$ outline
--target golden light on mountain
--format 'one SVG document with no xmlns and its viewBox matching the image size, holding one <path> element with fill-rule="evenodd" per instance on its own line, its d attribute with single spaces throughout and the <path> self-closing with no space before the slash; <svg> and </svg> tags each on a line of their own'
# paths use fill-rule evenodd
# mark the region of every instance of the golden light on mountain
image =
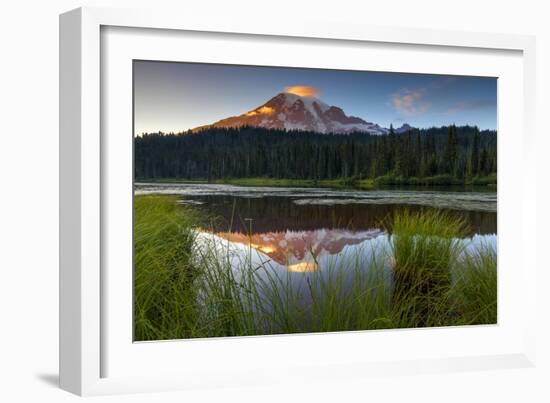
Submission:
<svg viewBox="0 0 550 403">
<path fill-rule="evenodd" d="M 272 107 L 267 106 L 263 106 L 255 110 L 245 113 L 246 116 L 254 116 L 260 114 L 272 114 L 274 110 Z"/>
<path fill-rule="evenodd" d="M 300 96 L 312 96 L 316 97 L 320 92 L 317 88 L 309 86 L 303 86 L 300 85 L 296 86 L 285 87 L 285 92 Z"/>
<path fill-rule="evenodd" d="M 269 114 L 273 113 L 274 109 L 271 107 L 267 106 L 263 106 L 257 110 L 259 112 L 257 113 L 265 114 Z"/>
</svg>

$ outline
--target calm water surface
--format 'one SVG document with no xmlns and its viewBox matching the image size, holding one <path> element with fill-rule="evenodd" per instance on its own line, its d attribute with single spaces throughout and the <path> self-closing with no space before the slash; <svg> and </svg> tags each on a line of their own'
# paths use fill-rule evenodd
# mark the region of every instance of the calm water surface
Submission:
<svg viewBox="0 0 550 403">
<path fill-rule="evenodd" d="M 496 192 L 466 190 L 462 189 L 442 190 L 383 190 L 367 191 L 308 188 L 286 188 L 244 187 L 228 185 L 192 184 L 155 184 L 137 183 L 135 187 L 136 194 L 171 194 L 179 196 L 179 203 L 194 205 L 210 218 L 204 229 L 206 233 L 228 241 L 238 249 L 243 247 L 255 249 L 260 260 L 268 260 L 279 270 L 290 272 L 312 272 L 318 270 L 323 260 L 341 258 L 351 252 L 365 249 L 380 248 L 387 244 L 388 233 L 384 230 L 393 213 L 406 207 L 412 211 L 429 208 L 441 209 L 462 217 L 469 223 L 469 238 L 475 243 L 486 241 L 496 244 L 497 223 L 496 204 Z"/>
</svg>

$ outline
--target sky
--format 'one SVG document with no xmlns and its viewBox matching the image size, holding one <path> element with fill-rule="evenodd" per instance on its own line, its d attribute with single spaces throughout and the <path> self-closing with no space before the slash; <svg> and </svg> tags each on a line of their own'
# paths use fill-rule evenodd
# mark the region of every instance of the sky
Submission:
<svg viewBox="0 0 550 403">
<path fill-rule="evenodd" d="M 497 119 L 497 78 L 380 72 L 209 64 L 147 61 L 134 61 L 134 130 L 136 135 L 155 132 L 180 132 L 217 121 L 227 117 L 239 115 L 256 108 L 287 88 L 300 86 L 328 104 L 342 108 L 346 114 L 356 116 L 385 127 L 398 127 L 405 123 L 421 128 L 453 124 L 460 125 L 476 125 L 481 129 L 496 129 Z"/>
</svg>

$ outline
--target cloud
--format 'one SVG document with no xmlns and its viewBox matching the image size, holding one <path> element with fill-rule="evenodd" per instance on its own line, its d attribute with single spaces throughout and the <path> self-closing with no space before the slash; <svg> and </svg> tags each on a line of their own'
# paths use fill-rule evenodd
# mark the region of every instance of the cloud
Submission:
<svg viewBox="0 0 550 403">
<path fill-rule="evenodd" d="M 321 91 L 317 88 L 309 86 L 298 85 L 296 86 L 290 86 L 285 88 L 285 92 L 293 94 L 300 96 L 311 96 L 316 97 L 320 92 Z"/>
<path fill-rule="evenodd" d="M 391 99 L 391 105 L 400 113 L 407 116 L 420 115 L 426 112 L 432 108 L 432 103 L 429 99 L 446 90 L 448 87 L 456 84 L 458 78 L 451 76 L 445 76 L 433 80 L 425 85 L 414 89 L 407 88 L 403 88 L 393 95 Z"/>
<path fill-rule="evenodd" d="M 428 111 L 431 107 L 431 103 L 425 100 L 426 92 L 427 92 L 426 88 L 419 88 L 414 90 L 410 90 L 405 88 L 392 96 L 391 103 L 396 110 L 401 113 L 409 116 L 422 114 Z"/>
<path fill-rule="evenodd" d="M 447 114 L 454 114 L 458 112 L 465 111 L 470 111 L 482 109 L 495 105 L 495 103 L 491 101 L 485 100 L 473 100 L 469 101 L 464 101 L 456 103 L 447 110 Z"/>
</svg>

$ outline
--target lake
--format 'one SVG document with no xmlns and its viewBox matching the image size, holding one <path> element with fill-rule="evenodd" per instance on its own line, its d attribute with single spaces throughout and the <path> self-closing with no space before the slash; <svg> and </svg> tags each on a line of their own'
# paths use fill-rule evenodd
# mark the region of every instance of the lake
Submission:
<svg viewBox="0 0 550 403">
<path fill-rule="evenodd" d="M 406 208 L 412 211 L 428 208 L 442 209 L 465 219 L 470 226 L 469 237 L 478 241 L 485 238 L 492 243 L 496 243 L 497 224 L 497 202 L 496 191 L 470 191 L 462 189 L 448 190 L 397 190 L 393 189 L 365 191 L 318 188 L 248 187 L 218 184 L 179 184 L 135 183 L 135 194 L 170 194 L 180 196 L 179 203 L 193 205 L 210 218 L 202 231 L 228 241 L 233 245 L 251 247 L 260 254 L 260 258 L 269 259 L 271 263 L 290 272 L 307 272 L 317 270 L 321 258 L 341 256 L 345 250 L 363 248 L 379 237 L 387 238 L 388 221 L 396 210 Z"/>
</svg>

